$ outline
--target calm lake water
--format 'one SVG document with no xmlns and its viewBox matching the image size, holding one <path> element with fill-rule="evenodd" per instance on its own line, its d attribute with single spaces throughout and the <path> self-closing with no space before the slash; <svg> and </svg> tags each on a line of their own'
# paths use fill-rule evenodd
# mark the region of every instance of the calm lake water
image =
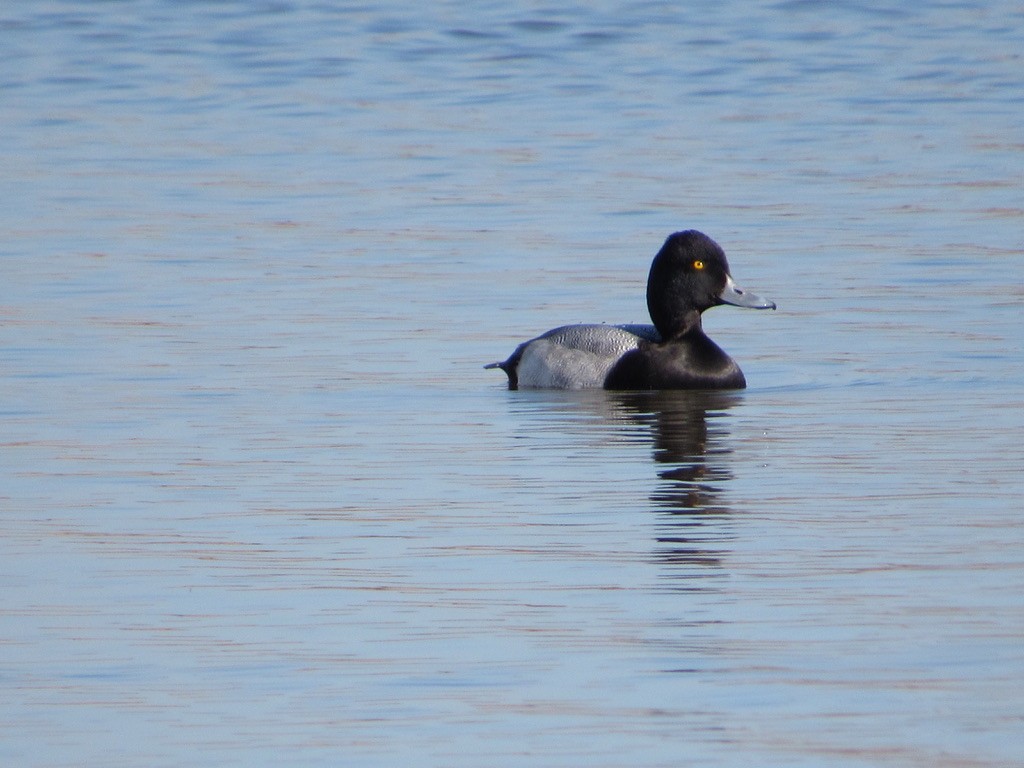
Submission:
<svg viewBox="0 0 1024 768">
<path fill-rule="evenodd" d="M 3 165 L 0 306 L 0 761 L 17 766 L 195 766 L 1024 766 L 1024 79 L 1024 8 L 1018 3 L 597 3 L 574 9 L 548 3 L 179 3 L 11 3 L 0 12 Z M 706 314 L 708 332 L 742 364 L 750 388 L 736 393 L 507 392 L 502 373 L 481 369 L 539 332 L 569 322 L 645 322 L 644 285 L 651 257 L 672 230 L 698 227 L 724 245 L 738 283 L 779 303 L 775 314 L 720 307 Z"/>
</svg>

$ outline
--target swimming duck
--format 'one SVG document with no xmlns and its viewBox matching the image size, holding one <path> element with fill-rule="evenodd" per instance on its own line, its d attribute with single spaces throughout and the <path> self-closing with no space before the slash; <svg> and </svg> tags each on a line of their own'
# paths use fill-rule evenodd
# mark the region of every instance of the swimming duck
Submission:
<svg viewBox="0 0 1024 768">
<path fill-rule="evenodd" d="M 701 322 L 701 312 L 721 304 L 757 309 L 776 309 L 775 303 L 740 289 L 731 277 L 725 253 L 715 241 L 699 231 L 689 230 L 671 234 L 653 260 L 647 284 L 647 303 L 653 325 L 620 325 L 586 324 L 561 326 L 519 345 L 507 360 L 484 367 L 501 369 L 507 374 L 509 389 L 530 388 L 637 390 L 679 389 L 745 389 L 745 378 L 737 363 L 704 333 Z"/>
</svg>

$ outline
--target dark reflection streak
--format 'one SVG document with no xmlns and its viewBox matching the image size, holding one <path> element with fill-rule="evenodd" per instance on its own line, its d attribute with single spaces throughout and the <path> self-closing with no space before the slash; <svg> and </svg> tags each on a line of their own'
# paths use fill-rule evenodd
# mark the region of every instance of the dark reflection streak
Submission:
<svg viewBox="0 0 1024 768">
<path fill-rule="evenodd" d="M 732 478 L 728 461 L 731 450 L 727 446 L 728 431 L 722 418 L 740 399 L 740 395 L 731 392 L 667 391 L 663 392 L 621 393 L 614 395 L 614 404 L 628 417 L 649 430 L 654 461 L 662 467 L 658 470 L 659 483 L 649 497 L 660 518 L 655 556 L 676 583 L 672 588 L 690 591 L 698 587 L 691 580 L 722 574 L 720 570 L 727 552 L 721 545 L 733 537 L 723 530 L 723 520 L 732 512 L 720 496 L 722 486 Z"/>
</svg>

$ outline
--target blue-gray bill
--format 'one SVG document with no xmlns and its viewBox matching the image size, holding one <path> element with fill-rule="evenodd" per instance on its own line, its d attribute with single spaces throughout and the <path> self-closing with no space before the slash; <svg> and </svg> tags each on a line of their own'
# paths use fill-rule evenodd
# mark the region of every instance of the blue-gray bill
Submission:
<svg viewBox="0 0 1024 768">
<path fill-rule="evenodd" d="M 721 302 L 739 307 L 755 309 L 776 309 L 776 304 L 772 301 L 746 291 L 736 285 L 731 276 L 727 276 L 726 283 L 718 297 Z"/>
</svg>

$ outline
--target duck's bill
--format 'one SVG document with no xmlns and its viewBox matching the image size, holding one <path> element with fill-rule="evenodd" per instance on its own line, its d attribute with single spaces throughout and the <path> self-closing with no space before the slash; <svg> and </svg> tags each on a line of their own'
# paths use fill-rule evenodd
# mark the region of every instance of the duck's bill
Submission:
<svg viewBox="0 0 1024 768">
<path fill-rule="evenodd" d="M 776 309 L 776 304 L 772 301 L 746 291 L 737 286 L 729 275 L 725 286 L 719 295 L 719 299 L 724 303 L 740 307 L 755 309 Z"/>
</svg>

